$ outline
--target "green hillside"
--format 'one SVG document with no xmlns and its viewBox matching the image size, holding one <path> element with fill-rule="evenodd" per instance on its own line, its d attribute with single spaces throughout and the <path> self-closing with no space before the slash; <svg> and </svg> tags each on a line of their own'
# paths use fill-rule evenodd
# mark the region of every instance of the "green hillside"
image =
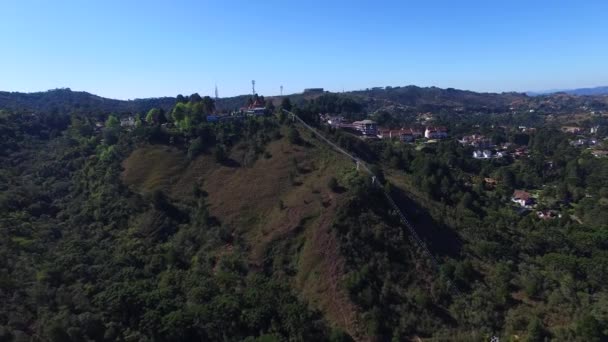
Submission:
<svg viewBox="0 0 608 342">
<path fill-rule="evenodd" d="M 469 158 L 471 150 L 451 140 L 415 145 L 390 140 L 371 141 L 318 125 L 319 108 L 360 115 L 364 110 L 349 99 L 321 96 L 294 106 L 293 111 L 327 137 L 371 165 L 380 186 L 348 159 L 277 110 L 270 115 L 207 123 L 204 99 L 184 101 L 166 112 L 156 111 L 126 128 L 113 116 L 98 130 L 88 113 L 24 115 L 17 111 L 0 110 L 0 235 L 0 339 L 10 341 L 172 341 L 195 340 L 256 341 L 345 341 L 430 340 L 486 341 L 495 336 L 508 340 L 602 340 L 608 336 L 606 239 L 608 162 L 572 146 L 566 133 L 544 126 L 531 133 L 505 132 L 497 138 L 527 146 L 530 157 L 516 160 L 482 161 Z M 558 208 L 564 216 L 550 221 L 514 210 L 509 198 L 516 188 L 529 188 L 547 209 Z M 440 265 L 436 265 L 387 201 L 386 193 L 395 200 Z M 491 190 L 484 185 L 484 178 L 494 177 L 501 182 Z M 558 168 L 545 167 L 548 160 Z"/>
</svg>

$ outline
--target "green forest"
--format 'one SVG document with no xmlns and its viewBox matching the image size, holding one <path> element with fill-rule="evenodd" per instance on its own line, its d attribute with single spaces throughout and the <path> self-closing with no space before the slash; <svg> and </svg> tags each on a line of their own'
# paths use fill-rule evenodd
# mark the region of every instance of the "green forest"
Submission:
<svg viewBox="0 0 608 342">
<path fill-rule="evenodd" d="M 437 120 L 455 132 L 477 129 L 497 142 L 529 149 L 527 159 L 472 160 L 472 149 L 450 139 L 422 146 L 391 141 L 367 141 L 320 124 L 318 113 L 332 112 L 354 119 L 364 118 L 370 105 L 353 96 L 325 95 L 312 99 L 266 101 L 268 115 L 213 122 L 205 119 L 217 110 L 214 99 L 195 95 L 138 106 L 133 125 L 121 125 L 124 114 L 91 103 L 84 109 L 65 102 L 33 112 L 18 102 L 0 115 L 0 341 L 488 341 L 494 336 L 506 341 L 608 341 L 608 161 L 571 145 L 567 134 L 544 122 L 541 114 L 522 116 L 488 114 L 479 120 L 441 114 Z M 370 164 L 382 187 L 290 118 L 281 109 L 291 110 L 326 136 Z M 514 191 L 523 188 L 537 195 L 539 208 L 561 212 L 559 219 L 540 220 L 534 211 L 518 211 L 510 200 Z M 385 192 L 394 198 L 440 264 L 436 269 L 386 201 Z M 530 133 L 495 130 L 495 126 L 524 121 L 541 127 Z M 389 126 L 407 123 L 407 118 L 376 112 Z M 497 179 L 497 186 L 488 187 L 485 178 Z"/>
</svg>

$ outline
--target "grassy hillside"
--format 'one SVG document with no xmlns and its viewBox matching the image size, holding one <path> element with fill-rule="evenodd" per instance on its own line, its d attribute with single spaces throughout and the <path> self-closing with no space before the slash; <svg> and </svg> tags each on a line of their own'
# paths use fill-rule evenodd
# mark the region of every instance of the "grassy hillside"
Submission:
<svg viewBox="0 0 608 342">
<path fill-rule="evenodd" d="M 188 163 L 183 152 L 163 146 L 144 146 L 133 151 L 123 163 L 124 168 L 122 179 L 129 187 L 143 194 L 162 189 L 178 201 L 186 201 L 192 192 L 192 187 L 199 186 L 206 192 L 210 214 L 229 227 L 231 235 L 241 237 L 247 245 L 249 262 L 256 268 L 290 282 L 303 298 L 316 308 L 322 311 L 329 321 L 354 336 L 363 336 L 356 307 L 351 303 L 340 281 L 345 274 L 344 261 L 340 254 L 335 233 L 330 229 L 343 194 L 332 191 L 328 186 L 329 179 L 354 169 L 349 162 L 318 144 L 314 140 L 298 145 L 291 144 L 285 137 L 268 145 L 263 156 L 250 167 L 220 164 L 209 155 L 202 155 Z M 231 155 L 232 160 L 239 160 L 238 146 Z M 230 252 L 231 247 L 229 243 L 223 249 L 224 256 Z"/>
</svg>

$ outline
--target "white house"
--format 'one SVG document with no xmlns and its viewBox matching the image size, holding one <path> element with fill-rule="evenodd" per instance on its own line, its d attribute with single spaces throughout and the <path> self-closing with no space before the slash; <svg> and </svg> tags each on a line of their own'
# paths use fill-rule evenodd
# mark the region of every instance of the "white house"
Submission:
<svg viewBox="0 0 608 342">
<path fill-rule="evenodd" d="M 533 205 L 534 204 L 534 200 L 528 192 L 521 190 L 515 190 L 511 200 L 516 203 L 520 205 L 522 207 L 528 207 Z"/>
<path fill-rule="evenodd" d="M 488 159 L 492 158 L 492 153 L 490 150 L 486 150 L 480 151 L 481 150 L 477 150 L 473 152 L 473 158 L 478 159 Z"/>
<path fill-rule="evenodd" d="M 353 127 L 363 135 L 370 136 L 368 135 L 375 136 L 376 136 L 377 132 L 377 125 L 374 121 L 370 120 L 364 120 L 360 121 L 357 121 L 353 122 Z"/>
</svg>

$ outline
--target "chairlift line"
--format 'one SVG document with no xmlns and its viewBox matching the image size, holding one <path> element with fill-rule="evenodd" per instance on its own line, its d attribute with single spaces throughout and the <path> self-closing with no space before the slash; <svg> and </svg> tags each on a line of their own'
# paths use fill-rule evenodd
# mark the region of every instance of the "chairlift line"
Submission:
<svg viewBox="0 0 608 342">
<path fill-rule="evenodd" d="M 307 124 L 299 117 L 293 113 L 284 109 L 283 108 L 284 113 L 290 114 L 294 121 L 296 120 L 318 137 L 337 151 L 348 157 L 355 162 L 358 171 L 360 167 L 371 176 L 372 184 L 381 188 L 382 192 L 399 217 L 401 221 L 409 231 L 413 240 L 414 240 L 430 260 L 437 271 L 439 271 L 440 263 L 431 252 L 413 227 L 406 218 L 401 209 L 396 204 L 388 192 L 384 189 L 380 183 L 375 181 L 377 177 L 363 161 L 343 149 L 332 142 L 314 128 Z M 456 295 L 460 295 L 460 291 L 452 281 L 448 279 L 446 284 Z"/>
</svg>

